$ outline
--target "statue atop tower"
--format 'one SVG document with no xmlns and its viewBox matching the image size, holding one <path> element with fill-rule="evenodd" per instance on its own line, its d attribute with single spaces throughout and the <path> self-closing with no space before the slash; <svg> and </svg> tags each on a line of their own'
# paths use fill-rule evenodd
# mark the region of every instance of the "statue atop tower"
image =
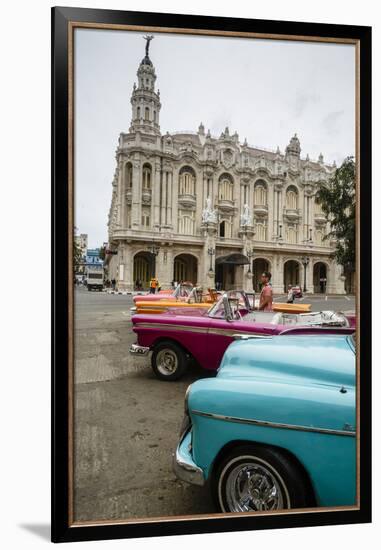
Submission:
<svg viewBox="0 0 381 550">
<path fill-rule="evenodd" d="M 161 105 L 159 92 L 155 90 L 156 75 L 154 66 L 149 56 L 150 43 L 154 37 L 153 35 L 146 35 L 142 37 L 146 41 L 145 48 L 145 56 L 142 60 L 138 68 L 137 74 L 138 80 L 137 86 L 134 84 L 131 100 L 132 110 L 132 116 L 130 132 L 140 131 L 141 133 L 160 135 L 159 116 Z"/>
<path fill-rule="evenodd" d="M 150 41 L 155 37 L 152 35 L 147 35 L 143 37 L 146 41 L 146 45 L 145 50 L 146 57 L 149 57 L 149 51 Z"/>
</svg>

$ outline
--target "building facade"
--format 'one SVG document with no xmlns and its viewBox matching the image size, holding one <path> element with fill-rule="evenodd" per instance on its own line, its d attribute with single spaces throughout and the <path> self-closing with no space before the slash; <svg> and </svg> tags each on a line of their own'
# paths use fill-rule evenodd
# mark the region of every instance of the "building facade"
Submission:
<svg viewBox="0 0 381 550">
<path fill-rule="evenodd" d="M 284 152 L 250 146 L 246 140 L 240 142 L 238 134 L 225 128 L 219 137 L 212 136 L 201 123 L 196 132 L 177 132 L 161 134 L 160 125 L 161 96 L 156 87 L 156 72 L 149 55 L 149 37 L 147 37 L 146 54 L 139 66 L 131 97 L 132 117 L 129 132 L 120 134 L 116 155 L 116 168 L 112 184 L 112 196 L 108 223 L 109 249 L 118 254 L 106 254 L 109 279 L 117 279 L 119 288 L 132 290 L 138 281 L 146 288 L 151 276 L 157 276 L 163 288 L 175 281 L 188 280 L 203 287 L 240 288 L 258 291 L 260 275 L 265 270 L 271 271 L 274 292 L 284 292 L 289 284 L 305 286 L 308 292 L 345 293 L 345 278 L 332 256 L 336 243 L 323 237 L 329 232 L 329 225 L 315 197 L 319 184 L 331 176 L 337 166 L 325 164 L 322 154 L 316 161 L 301 157 L 301 147 L 297 135 L 292 137 Z"/>
</svg>

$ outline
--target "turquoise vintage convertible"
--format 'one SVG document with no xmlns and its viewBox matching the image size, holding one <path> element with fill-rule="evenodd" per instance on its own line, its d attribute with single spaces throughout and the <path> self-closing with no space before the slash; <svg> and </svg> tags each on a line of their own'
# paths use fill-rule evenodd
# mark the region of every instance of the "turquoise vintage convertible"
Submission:
<svg viewBox="0 0 381 550">
<path fill-rule="evenodd" d="M 227 348 L 216 378 L 195 381 L 188 389 L 185 400 L 185 414 L 179 443 L 173 458 L 174 471 L 179 479 L 198 485 L 209 485 L 217 508 L 223 512 L 248 512 L 321 506 L 325 507 L 354 505 L 356 501 L 355 335 L 284 336 L 262 338 L 242 337 Z"/>
</svg>

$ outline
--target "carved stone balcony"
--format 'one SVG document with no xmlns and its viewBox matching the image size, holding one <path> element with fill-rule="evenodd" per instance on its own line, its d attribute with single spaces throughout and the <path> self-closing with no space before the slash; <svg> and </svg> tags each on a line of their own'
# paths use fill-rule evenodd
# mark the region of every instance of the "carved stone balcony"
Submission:
<svg viewBox="0 0 381 550">
<path fill-rule="evenodd" d="M 182 206 L 186 208 L 192 208 L 196 206 L 196 197 L 195 195 L 187 194 L 180 194 L 178 197 L 178 203 Z"/>
<path fill-rule="evenodd" d="M 301 217 L 301 211 L 300 209 L 286 208 L 284 210 L 284 218 L 288 221 L 298 221 Z"/>
<path fill-rule="evenodd" d="M 234 208 L 234 201 L 227 199 L 219 199 L 218 202 L 218 207 L 220 211 L 229 213 L 233 212 Z"/>
<path fill-rule="evenodd" d="M 316 212 L 314 216 L 314 217 L 316 224 L 321 225 L 323 225 L 328 222 L 327 221 L 325 214 L 322 212 Z"/>
<path fill-rule="evenodd" d="M 268 206 L 266 205 L 254 205 L 253 210 L 254 215 L 257 217 L 266 217 L 268 214 Z"/>
</svg>

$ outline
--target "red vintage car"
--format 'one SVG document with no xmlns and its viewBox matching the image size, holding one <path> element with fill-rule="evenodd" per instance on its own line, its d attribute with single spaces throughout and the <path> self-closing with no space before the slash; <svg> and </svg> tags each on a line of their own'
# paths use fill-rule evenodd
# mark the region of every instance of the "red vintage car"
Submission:
<svg viewBox="0 0 381 550">
<path fill-rule="evenodd" d="M 133 330 L 137 335 L 137 343 L 131 346 L 130 351 L 133 355 L 144 356 L 152 352 L 151 365 L 156 376 L 162 380 L 176 380 L 182 376 L 188 368 L 192 358 L 204 368 L 210 370 L 216 370 L 226 349 L 236 337 L 271 337 L 278 334 L 313 334 L 317 332 L 325 334 L 339 333 L 352 334 L 355 329 L 355 319 L 336 312 L 328 311 L 299 314 L 254 311 L 245 292 L 234 292 L 225 294 L 205 315 L 178 315 L 164 313 L 160 315 L 150 314 L 137 314 L 132 317 Z"/>
</svg>

